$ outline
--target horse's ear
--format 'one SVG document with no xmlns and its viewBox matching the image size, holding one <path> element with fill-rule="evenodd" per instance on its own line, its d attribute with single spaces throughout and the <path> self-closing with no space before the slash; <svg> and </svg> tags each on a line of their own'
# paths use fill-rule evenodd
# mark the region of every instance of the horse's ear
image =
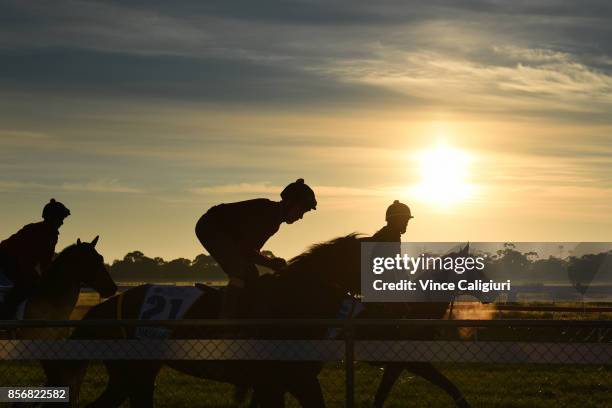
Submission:
<svg viewBox="0 0 612 408">
<path fill-rule="evenodd" d="M 99 235 L 95 237 L 91 243 L 92 246 L 95 247 L 99 239 Z"/>
<path fill-rule="evenodd" d="M 81 241 L 79 237 L 77 240 L 77 245 L 80 245 L 81 243 Z"/>
<path fill-rule="evenodd" d="M 465 246 L 462 251 L 465 254 L 469 254 L 470 247 L 470 243 L 468 242 Z"/>
</svg>

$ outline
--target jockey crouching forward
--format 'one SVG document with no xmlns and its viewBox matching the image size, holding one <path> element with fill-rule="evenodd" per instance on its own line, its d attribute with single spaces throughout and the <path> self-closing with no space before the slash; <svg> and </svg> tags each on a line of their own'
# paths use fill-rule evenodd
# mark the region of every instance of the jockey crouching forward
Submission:
<svg viewBox="0 0 612 408">
<path fill-rule="evenodd" d="M 70 211 L 61 203 L 52 199 L 44 206 L 42 215 L 43 221 L 26 225 L 19 231 L 0 243 L 0 274 L 4 275 L 12 284 L 13 288 L 8 292 L 0 307 L 0 319 L 8 319 L 12 318 L 19 304 L 29 296 L 36 285 L 43 277 L 51 263 L 54 255 L 59 233 L 59 229 L 63 224 L 64 219 L 70 215 Z"/>
<path fill-rule="evenodd" d="M 241 318 L 247 306 L 245 293 L 258 276 L 257 264 L 279 271 L 286 266 L 285 260 L 280 258 L 269 258 L 261 254 L 260 250 L 268 239 L 276 233 L 283 222 L 290 224 L 302 218 L 305 213 L 316 208 L 317 203 L 314 192 L 301 178 L 288 185 L 281 193 L 281 201 L 277 202 L 266 199 L 257 199 L 218 205 L 211 208 L 198 220 L 196 227 L 196 234 L 200 242 L 228 276 L 229 281 L 225 291 L 220 318 Z"/>
</svg>

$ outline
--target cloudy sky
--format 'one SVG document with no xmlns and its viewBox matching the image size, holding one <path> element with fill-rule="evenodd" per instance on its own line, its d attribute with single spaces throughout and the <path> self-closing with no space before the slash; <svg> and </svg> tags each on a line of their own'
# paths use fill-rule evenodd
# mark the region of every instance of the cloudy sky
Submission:
<svg viewBox="0 0 612 408">
<path fill-rule="evenodd" d="M 612 241 L 612 4 L 608 1 L 504 1 L 466 0 L 414 2 L 400 1 L 210 1 L 206 2 L 126 1 L 0 1 L 0 239 L 39 217 L 42 206 L 51 196 L 66 203 L 73 213 L 61 231 L 60 246 L 101 234 L 100 249 L 109 261 L 137 248 L 152 256 L 193 258 L 201 249 L 192 230 L 199 215 L 216 203 L 259 197 L 278 198 L 281 187 L 301 176 L 318 192 L 320 207 L 298 224 L 283 227 L 266 247 L 288 258 L 312 243 L 353 231 L 372 233 L 384 223 L 384 208 L 396 198 L 409 203 L 415 216 L 405 240 L 415 241 Z"/>
</svg>

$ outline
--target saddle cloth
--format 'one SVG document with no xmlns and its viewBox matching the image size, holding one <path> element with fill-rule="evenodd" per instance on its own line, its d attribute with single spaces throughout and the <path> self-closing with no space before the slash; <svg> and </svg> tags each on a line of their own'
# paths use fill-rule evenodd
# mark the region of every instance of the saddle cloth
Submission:
<svg viewBox="0 0 612 408">
<path fill-rule="evenodd" d="M 337 314 L 337 318 L 340 319 L 355 318 L 365 309 L 362 303 L 356 299 L 352 298 L 345 298 L 342 303 Z M 330 339 L 335 339 L 340 335 L 342 330 L 339 328 L 329 328 L 328 330 L 327 337 Z"/>
<path fill-rule="evenodd" d="M 4 305 L 5 296 L 12 290 L 14 286 L 12 281 L 4 274 L 0 265 L 0 307 L 1 309 Z M 27 300 L 23 300 L 16 309 L 12 319 L 17 320 L 22 320 L 24 315 L 25 308 Z"/>
<path fill-rule="evenodd" d="M 145 295 L 139 314 L 139 319 L 144 320 L 172 320 L 181 319 L 189 309 L 198 299 L 202 295 L 203 291 L 193 286 L 151 285 Z M 164 339 L 169 337 L 171 330 L 166 328 L 158 327 L 138 327 L 135 332 L 135 337 L 143 339 Z"/>
</svg>

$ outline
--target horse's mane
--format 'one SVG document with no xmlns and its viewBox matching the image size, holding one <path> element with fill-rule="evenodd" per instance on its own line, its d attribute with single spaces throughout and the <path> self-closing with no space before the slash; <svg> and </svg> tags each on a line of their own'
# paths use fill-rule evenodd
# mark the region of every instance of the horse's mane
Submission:
<svg viewBox="0 0 612 408">
<path fill-rule="evenodd" d="M 45 275 L 49 276 L 50 275 L 54 276 L 58 272 L 59 272 L 61 267 L 64 263 L 66 259 L 76 251 L 84 243 L 78 244 L 80 243 L 75 243 L 66 247 L 60 251 L 60 253 L 55 256 L 50 265 Z"/>
<path fill-rule="evenodd" d="M 52 265 L 55 263 L 61 262 L 64 258 L 72 253 L 76 250 L 79 245 L 78 243 L 75 243 L 68 246 L 61 250 L 53 260 Z"/>
<path fill-rule="evenodd" d="M 62 285 L 66 283 L 63 275 L 66 271 L 65 267 L 66 265 L 66 260 L 70 258 L 70 255 L 74 253 L 80 245 L 76 243 L 68 246 L 61 250 L 53 259 L 51 263 L 43 274 L 42 281 L 34 287 L 32 296 L 35 296 L 45 291 L 50 286 L 54 286 L 57 284 Z"/>
<path fill-rule="evenodd" d="M 69 253 L 75 249 L 81 244 L 75 243 L 63 248 L 58 255 L 58 257 Z"/>
<path fill-rule="evenodd" d="M 286 272 L 294 277 L 298 276 L 308 278 L 322 277 L 321 274 L 327 275 L 336 274 L 342 275 L 337 277 L 341 278 L 348 273 L 353 272 L 357 277 L 359 274 L 359 269 L 346 272 L 348 268 L 355 265 L 355 259 L 359 260 L 359 245 L 363 238 L 361 234 L 357 233 L 352 233 L 345 236 L 338 237 L 331 240 L 315 244 L 311 246 L 303 253 L 289 260 Z"/>
<path fill-rule="evenodd" d="M 360 241 L 356 234 L 350 234 L 310 246 L 306 251 L 289 260 L 287 266 L 283 271 L 270 275 L 262 275 L 257 281 L 256 287 L 253 293 L 253 315 L 259 317 L 285 317 L 295 315 L 315 317 L 333 317 L 343 297 L 348 293 L 354 292 L 359 285 L 360 278 L 359 261 Z M 312 303 L 315 298 L 314 304 L 304 309 L 304 305 Z M 332 311 L 328 310 L 331 306 Z"/>
<path fill-rule="evenodd" d="M 330 255 L 336 257 L 338 256 L 338 248 L 345 247 L 352 244 L 360 240 L 360 234 L 355 232 L 347 235 L 338 237 L 327 241 L 314 244 L 309 247 L 305 252 L 290 259 L 288 263 L 288 268 L 293 269 L 301 266 L 305 263 L 322 258 L 327 259 Z"/>
</svg>

